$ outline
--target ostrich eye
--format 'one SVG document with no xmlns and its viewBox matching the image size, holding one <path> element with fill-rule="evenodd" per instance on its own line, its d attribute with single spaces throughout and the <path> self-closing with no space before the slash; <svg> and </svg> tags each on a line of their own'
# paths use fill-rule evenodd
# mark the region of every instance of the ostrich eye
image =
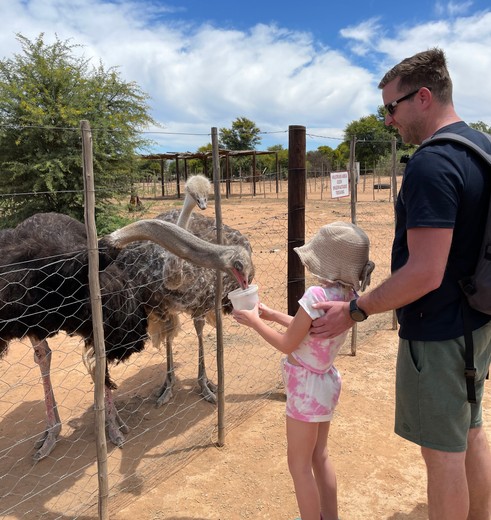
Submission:
<svg viewBox="0 0 491 520">
<path fill-rule="evenodd" d="M 238 271 L 243 271 L 243 267 L 244 269 L 242 262 L 238 260 L 237 259 L 234 263 L 234 268 Z"/>
</svg>

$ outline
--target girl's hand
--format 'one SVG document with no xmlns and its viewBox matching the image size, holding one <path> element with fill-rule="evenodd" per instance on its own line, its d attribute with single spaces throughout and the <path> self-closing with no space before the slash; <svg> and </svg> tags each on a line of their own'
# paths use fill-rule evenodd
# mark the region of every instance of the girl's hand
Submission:
<svg viewBox="0 0 491 520">
<path fill-rule="evenodd" d="M 251 327 L 252 327 L 254 323 L 260 320 L 259 315 L 259 305 L 257 302 L 255 306 L 252 310 L 233 310 L 232 315 L 237 323 Z"/>
<path fill-rule="evenodd" d="M 258 307 L 259 311 L 259 315 L 261 319 L 271 321 L 274 319 L 273 316 L 274 310 L 269 307 L 263 303 L 260 302 Z"/>
</svg>

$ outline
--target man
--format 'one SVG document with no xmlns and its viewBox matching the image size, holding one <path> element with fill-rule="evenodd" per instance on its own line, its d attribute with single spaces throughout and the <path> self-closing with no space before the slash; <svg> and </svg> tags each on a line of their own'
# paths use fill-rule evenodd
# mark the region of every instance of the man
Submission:
<svg viewBox="0 0 491 520">
<path fill-rule="evenodd" d="M 427 146 L 416 152 L 407 164 L 396 207 L 397 221 L 392 251 L 392 275 L 380 285 L 350 303 L 334 302 L 319 304 L 327 313 L 313 323 L 312 334 L 333 337 L 370 315 L 396 309 L 400 326 L 396 379 L 396 405 L 395 430 L 398 435 L 419 445 L 427 468 L 429 520 L 489 520 L 491 516 L 491 454 L 482 423 L 482 398 L 484 381 L 491 359 L 491 317 L 472 310 L 472 325 L 475 353 L 477 405 L 468 402 L 464 373 L 463 302 L 458 280 L 473 272 L 479 252 L 491 186 L 489 172 L 481 159 L 464 145 L 441 141 Z M 396 128 L 405 143 L 420 144 L 435 133 L 447 131 L 462 134 L 490 152 L 486 137 L 468 127 L 455 112 L 452 99 L 452 86 L 443 50 L 431 49 L 406 59 L 388 71 L 379 84 L 387 113 L 385 123 Z"/>
</svg>

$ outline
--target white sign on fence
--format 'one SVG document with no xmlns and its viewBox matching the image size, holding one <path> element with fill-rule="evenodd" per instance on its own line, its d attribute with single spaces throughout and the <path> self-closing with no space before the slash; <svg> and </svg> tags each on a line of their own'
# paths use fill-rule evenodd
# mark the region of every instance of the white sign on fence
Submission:
<svg viewBox="0 0 491 520">
<path fill-rule="evenodd" d="M 349 196 L 349 176 L 347 171 L 340 172 L 330 172 L 331 188 L 331 194 L 332 198 L 337 198 Z"/>
</svg>

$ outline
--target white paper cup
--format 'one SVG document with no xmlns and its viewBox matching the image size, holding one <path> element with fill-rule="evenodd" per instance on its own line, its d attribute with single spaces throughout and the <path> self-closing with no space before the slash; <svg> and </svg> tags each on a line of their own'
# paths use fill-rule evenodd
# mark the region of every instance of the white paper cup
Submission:
<svg viewBox="0 0 491 520">
<path fill-rule="evenodd" d="M 250 310 L 254 308 L 255 304 L 259 301 L 258 290 L 258 285 L 251 285 L 246 289 L 237 289 L 228 293 L 228 297 L 232 304 L 235 310 Z"/>
</svg>

